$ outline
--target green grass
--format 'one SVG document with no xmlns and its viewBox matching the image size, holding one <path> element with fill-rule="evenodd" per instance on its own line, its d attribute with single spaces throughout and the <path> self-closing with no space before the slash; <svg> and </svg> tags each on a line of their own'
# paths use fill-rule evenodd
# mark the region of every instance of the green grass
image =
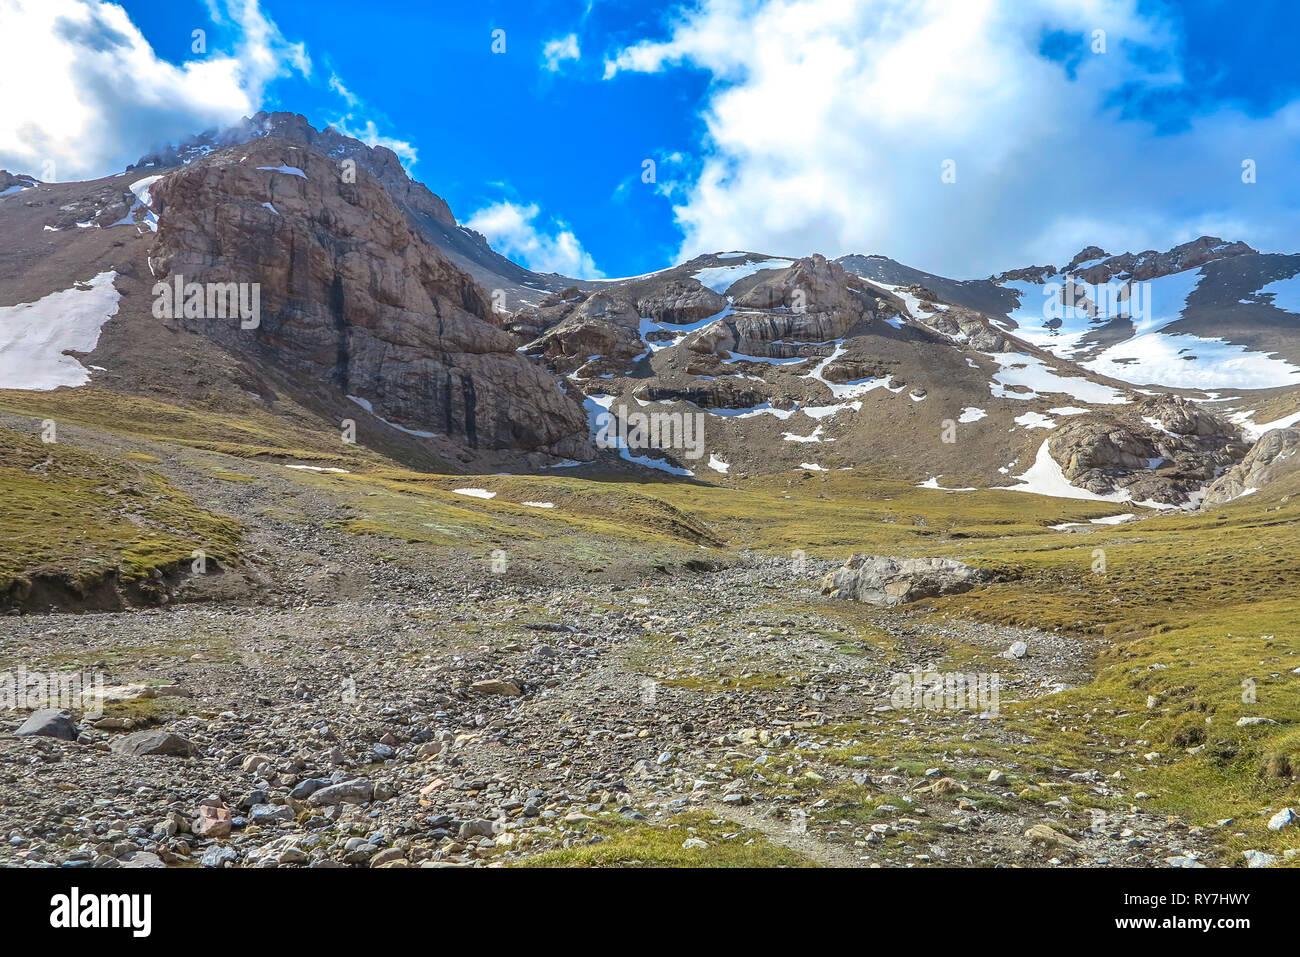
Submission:
<svg viewBox="0 0 1300 957">
<path fill-rule="evenodd" d="M 584 836 L 600 838 L 599 842 L 539 853 L 517 862 L 516 867 L 696 867 L 745 868 L 813 867 L 814 863 L 794 850 L 772 844 L 761 833 L 712 816 L 706 812 L 683 812 L 664 823 L 632 822 L 612 817 L 596 819 L 581 826 Z M 682 844 L 691 837 L 706 841 L 708 848 L 683 848 Z"/>
<path fill-rule="evenodd" d="M 44 444 L 36 436 L 0 429 L 0 575 L 0 596 L 20 601 L 37 580 L 50 576 L 75 591 L 88 589 L 113 571 L 126 585 L 144 580 L 154 571 L 189 561 L 196 548 L 221 563 L 235 560 L 240 538 L 237 524 L 202 510 L 195 502 L 138 461 L 85 452 L 61 443 Z"/>
</svg>

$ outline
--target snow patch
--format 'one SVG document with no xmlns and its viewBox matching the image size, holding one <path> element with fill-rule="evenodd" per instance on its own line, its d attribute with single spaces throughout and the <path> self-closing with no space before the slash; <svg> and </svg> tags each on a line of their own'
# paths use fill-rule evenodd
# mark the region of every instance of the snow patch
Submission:
<svg viewBox="0 0 1300 957">
<path fill-rule="evenodd" d="M 120 295 L 114 285 L 117 272 L 107 271 L 69 289 L 49 294 L 34 302 L 0 307 L 0 388 L 28 390 L 49 390 L 64 386 L 81 386 L 91 379 L 89 370 L 65 351 L 88 353 L 95 349 L 103 324 L 117 312 Z"/>
<path fill-rule="evenodd" d="M 1021 484 L 1000 489 L 1005 490 L 1033 493 L 1050 497 L 1117 502 L 1129 501 L 1130 495 L 1126 490 L 1102 495 L 1072 485 L 1064 475 L 1061 467 L 1050 454 L 1048 440 L 1044 440 L 1037 453 L 1034 464 L 1023 474 L 1015 477 Z"/>
<path fill-rule="evenodd" d="M 281 165 L 283 166 L 268 166 L 258 167 L 259 170 L 279 172 L 290 175 L 294 175 L 306 179 L 305 173 L 299 168 Z"/>
<path fill-rule="evenodd" d="M 786 259 L 769 259 L 756 262 L 731 266 L 709 267 L 700 270 L 693 274 L 694 278 L 710 289 L 720 294 L 737 282 L 760 271 L 770 269 L 785 268 L 791 265 L 793 261 Z"/>
<path fill-rule="evenodd" d="M 1028 429 L 1042 428 L 1047 429 L 1053 428 L 1057 425 L 1054 420 L 1038 412 L 1027 412 L 1015 418 L 1015 422 L 1019 425 Z"/>
</svg>

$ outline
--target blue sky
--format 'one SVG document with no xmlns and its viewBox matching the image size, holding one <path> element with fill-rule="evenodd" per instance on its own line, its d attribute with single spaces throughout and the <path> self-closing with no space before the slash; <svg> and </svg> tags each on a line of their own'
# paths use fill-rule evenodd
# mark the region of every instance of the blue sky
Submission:
<svg viewBox="0 0 1300 957">
<path fill-rule="evenodd" d="M 952 4 L 871 0 L 709 0 L 685 5 L 614 2 L 358 3 L 353 0 L 123 0 L 119 7 L 85 0 L 0 0 L 0 87 L 41 78 L 53 90 L 0 129 L 0 166 L 36 173 L 51 159 L 63 179 L 105 175 L 164 139 L 257 109 L 288 109 L 398 149 L 413 173 L 506 252 L 535 268 L 612 276 L 640 274 L 708 249 L 745 248 L 780 254 L 880 252 L 927 269 L 965 277 L 1036 262 L 1061 262 L 1090 242 L 1115 251 L 1169 246 L 1208 231 L 1275 251 L 1298 251 L 1296 158 L 1300 137 L 1300 64 L 1292 51 L 1300 10 L 1291 3 L 1154 3 L 1131 0 L 1025 0 Z M 205 52 L 192 51 L 194 29 L 207 30 Z M 656 183 L 642 182 L 646 159 L 656 161 Z M 504 30 L 505 53 L 493 53 L 493 30 Z M 1255 183 L 1242 182 L 1242 162 L 1255 164 Z M 24 52 L 33 58 L 24 81 L 16 72 Z M 39 30 L 59 47 L 40 51 Z"/>
</svg>

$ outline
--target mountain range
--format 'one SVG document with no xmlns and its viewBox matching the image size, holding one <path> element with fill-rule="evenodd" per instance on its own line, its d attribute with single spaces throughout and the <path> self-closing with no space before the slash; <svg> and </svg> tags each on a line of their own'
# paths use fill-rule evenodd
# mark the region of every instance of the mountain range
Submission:
<svg viewBox="0 0 1300 957">
<path fill-rule="evenodd" d="M 950 491 L 1003 488 L 1161 509 L 1225 502 L 1289 472 L 1298 434 L 1260 438 L 1300 420 L 1300 255 L 1260 253 L 1243 242 L 1205 236 L 1161 252 L 1116 253 L 1089 246 L 1064 264 L 1020 267 L 981 280 L 940 277 L 878 255 L 800 256 L 745 250 L 718 251 L 642 277 L 590 280 L 532 272 L 494 251 L 483 236 L 459 224 L 446 202 L 407 175 L 396 155 L 288 113 L 260 113 L 242 123 L 145 156 L 122 173 L 89 182 L 51 183 L 0 171 L 0 390 L 90 389 L 208 409 L 259 412 L 288 421 L 355 422 L 356 441 L 415 468 L 446 472 L 573 470 L 572 475 L 629 474 L 733 484 L 759 474 L 861 470 Z M 156 309 L 162 290 L 232 284 L 258 287 L 256 325 L 202 308 Z M 640 420 L 697 421 L 699 443 L 646 443 L 634 427 Z"/>
</svg>

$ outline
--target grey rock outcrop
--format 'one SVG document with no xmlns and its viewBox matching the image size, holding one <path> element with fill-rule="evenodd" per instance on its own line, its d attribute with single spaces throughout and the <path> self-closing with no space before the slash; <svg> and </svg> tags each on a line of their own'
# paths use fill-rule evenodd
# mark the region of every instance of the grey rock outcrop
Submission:
<svg viewBox="0 0 1300 957">
<path fill-rule="evenodd" d="M 834 597 L 846 598 L 881 606 L 894 606 L 926 598 L 965 592 L 992 580 L 992 573 L 951 559 L 931 558 L 912 559 L 862 555 L 852 555 L 844 566 L 826 576 L 822 585 L 822 593 Z"/>
<path fill-rule="evenodd" d="M 1005 336 L 991 326 L 986 318 L 973 310 L 954 306 L 919 317 L 921 321 L 936 331 L 968 344 L 976 350 L 987 352 L 1001 352 L 1014 351 L 1017 347 Z"/>
<path fill-rule="evenodd" d="M 1275 480 L 1300 468 L 1300 428 L 1286 428 L 1268 431 L 1255 443 L 1242 461 L 1230 469 L 1207 488 L 1202 507 L 1220 505 L 1263 488 Z"/>
<path fill-rule="evenodd" d="M 1103 495 L 1126 489 L 1134 501 L 1151 501 L 1171 505 L 1185 505 L 1196 491 L 1241 459 L 1247 448 L 1237 428 L 1194 402 L 1173 396 L 1154 396 L 1129 407 L 1077 417 L 1052 433 L 1048 449 L 1071 484 Z"/>
</svg>

